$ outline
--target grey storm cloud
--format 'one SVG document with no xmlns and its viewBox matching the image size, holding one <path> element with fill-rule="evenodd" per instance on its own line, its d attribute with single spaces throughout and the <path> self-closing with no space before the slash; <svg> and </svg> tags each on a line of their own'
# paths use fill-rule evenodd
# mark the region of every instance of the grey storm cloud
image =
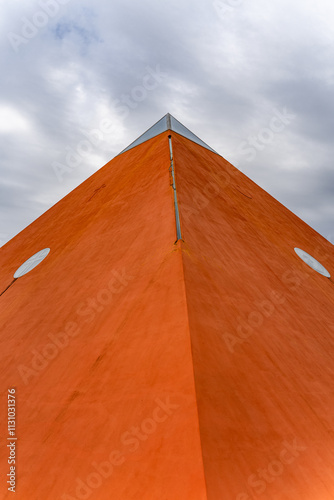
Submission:
<svg viewBox="0 0 334 500">
<path fill-rule="evenodd" d="M 298 0 L 291 5 L 287 0 L 269 3 L 262 0 L 247 2 L 242 0 L 174 1 L 157 3 L 152 0 L 130 1 L 41 0 L 27 4 L 12 2 L 2 6 L 0 58 L 4 69 L 0 84 L 0 208 L 0 246 L 6 242 L 124 148 L 166 113 L 170 112 L 218 152 L 327 238 L 334 240 L 333 108 L 334 8 L 329 0 L 315 2 Z M 70 160 L 72 169 L 57 176 L 55 165 L 67 165 Z M 275 121 L 276 113 L 294 115 L 288 123 Z M 92 140 L 90 151 L 84 151 L 83 142 L 89 136 Z"/>
</svg>

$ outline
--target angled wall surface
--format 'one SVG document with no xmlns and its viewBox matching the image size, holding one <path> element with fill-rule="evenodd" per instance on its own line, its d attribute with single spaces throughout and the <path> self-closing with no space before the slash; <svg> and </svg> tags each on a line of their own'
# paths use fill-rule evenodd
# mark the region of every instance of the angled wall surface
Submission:
<svg viewBox="0 0 334 500">
<path fill-rule="evenodd" d="M 208 499 L 246 500 L 256 498 L 294 500 L 329 500 L 334 497 L 334 474 L 332 465 L 334 458 L 334 395 L 332 387 L 334 346 L 334 282 L 309 267 L 295 254 L 294 247 L 301 248 L 321 262 L 334 275 L 334 246 L 223 159 L 176 135 L 173 140 L 177 186 L 183 239 L 182 252 L 201 436 Z"/>
<path fill-rule="evenodd" d="M 17 499 L 22 500 L 88 499 L 245 500 L 256 498 L 295 500 L 332 500 L 334 496 L 334 460 L 332 366 L 334 347 L 334 282 L 311 269 L 295 254 L 294 247 L 302 248 L 322 263 L 333 276 L 334 251 L 332 245 L 213 151 L 172 130 L 165 130 L 118 156 L 0 249 L 0 293 L 12 282 L 15 270 L 37 251 L 50 247 L 50 253 L 36 268 L 13 283 L 0 298 L 1 344 L 2 360 L 0 375 L 4 406 L 8 388 L 15 387 L 17 402 Z M 169 134 L 172 138 L 176 186 L 183 239 L 176 242 L 175 212 L 170 173 Z M 7 474 L 7 451 L 3 445 L 0 451 L 0 469 Z M 12 498 L 4 481 L 0 485 L 1 498 Z M 7 421 L 2 426 L 2 435 L 7 437 Z"/>
<path fill-rule="evenodd" d="M 1 297 L 1 386 L 4 395 L 9 387 L 17 387 L 18 412 L 17 433 L 18 438 L 17 495 L 20 500 L 83 498 L 110 499 L 111 495 L 120 499 L 157 498 L 165 491 L 172 498 L 205 498 L 205 491 L 181 254 L 180 247 L 175 245 L 175 215 L 169 177 L 169 159 L 168 136 L 163 134 L 114 159 L 1 249 L 1 289 L 7 287 L 17 267 L 37 251 L 49 246 L 51 252 L 38 267 L 15 282 Z M 6 449 L 1 447 L 1 471 L 6 471 Z M 11 498 L 12 492 L 6 493 L 6 485 L 1 482 L 1 498 Z M 7 431 L 3 422 L 2 435 Z"/>
</svg>

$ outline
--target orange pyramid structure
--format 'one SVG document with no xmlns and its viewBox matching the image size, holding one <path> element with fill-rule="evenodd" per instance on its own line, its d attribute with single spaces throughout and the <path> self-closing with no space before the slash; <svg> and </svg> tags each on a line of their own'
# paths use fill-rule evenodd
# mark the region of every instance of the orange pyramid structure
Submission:
<svg viewBox="0 0 334 500">
<path fill-rule="evenodd" d="M 0 499 L 28 500 L 270 500 L 334 500 L 334 283 L 334 251 L 332 245 L 168 114 L 151 129 L 0 249 L 1 395 Z"/>
</svg>

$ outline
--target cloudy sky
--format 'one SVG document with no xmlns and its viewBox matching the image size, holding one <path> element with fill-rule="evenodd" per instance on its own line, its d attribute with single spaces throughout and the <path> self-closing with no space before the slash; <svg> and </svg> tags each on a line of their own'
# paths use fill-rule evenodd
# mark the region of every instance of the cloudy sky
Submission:
<svg viewBox="0 0 334 500">
<path fill-rule="evenodd" d="M 1 61 L 2 69 L 0 101 L 0 247 L 118 153 L 168 111 L 228 160 L 334 244 L 334 102 L 333 95 L 334 73 L 334 3 L 330 0 L 279 0 L 224 0 L 172 0 L 168 2 L 117 0 L 44 0 L 30 1 L 12 0 L 1 5 Z"/>
</svg>

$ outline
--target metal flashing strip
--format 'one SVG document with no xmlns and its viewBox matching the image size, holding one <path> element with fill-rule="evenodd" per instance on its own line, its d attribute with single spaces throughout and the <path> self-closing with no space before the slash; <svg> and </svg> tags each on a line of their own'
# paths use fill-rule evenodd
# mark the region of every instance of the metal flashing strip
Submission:
<svg viewBox="0 0 334 500">
<path fill-rule="evenodd" d="M 166 124 L 167 130 L 171 130 L 172 128 L 171 119 L 171 115 L 168 113 L 166 116 Z"/>
<path fill-rule="evenodd" d="M 174 201 L 175 215 L 176 223 L 177 241 L 181 239 L 182 239 L 181 229 L 180 222 L 179 211 L 177 197 L 176 187 L 175 182 L 174 161 L 173 157 L 172 140 L 171 135 L 169 135 L 168 138 L 169 140 L 170 158 L 171 163 L 170 168 L 172 179 L 172 186 L 174 193 Z"/>
</svg>

